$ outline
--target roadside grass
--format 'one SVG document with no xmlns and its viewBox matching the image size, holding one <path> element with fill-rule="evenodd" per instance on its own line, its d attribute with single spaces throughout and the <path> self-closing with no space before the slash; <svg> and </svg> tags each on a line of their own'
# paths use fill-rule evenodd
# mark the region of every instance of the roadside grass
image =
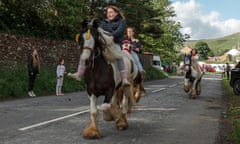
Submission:
<svg viewBox="0 0 240 144">
<path fill-rule="evenodd" d="M 229 111 L 228 118 L 231 122 L 231 133 L 230 140 L 231 140 L 233 144 L 240 144 L 240 96 L 236 96 L 233 92 L 233 91 L 230 85 L 229 84 L 229 80 L 223 79 L 223 82 L 224 86 L 228 92 L 229 94 L 229 100 L 230 98 L 229 105 Z"/>
<path fill-rule="evenodd" d="M 12 65 L 7 67 L 1 66 L 0 69 L 0 101 L 7 100 L 22 98 L 26 98 L 27 96 L 28 78 L 27 66 L 18 64 L 14 64 Z M 39 96 L 50 95 L 55 95 L 56 77 L 56 68 L 54 67 L 41 67 L 40 69 L 40 73 L 36 79 L 35 83 L 34 88 L 35 93 Z M 71 79 L 66 76 L 64 78 L 63 89 L 61 90 L 65 93 L 80 91 L 85 90 L 86 86 L 84 82 L 79 82 Z M 158 70 L 154 68 L 150 68 L 146 69 L 147 74 L 145 80 L 149 80 L 166 78 L 168 76 L 167 73 Z"/>
<path fill-rule="evenodd" d="M 13 66 L 7 67 L 1 66 L 0 69 L 0 101 L 27 97 L 28 80 L 28 76 L 27 67 L 22 65 L 14 64 Z M 34 87 L 34 91 L 38 96 L 49 95 L 55 94 L 56 80 L 56 71 L 55 67 L 41 67 L 40 69 L 40 73 L 36 79 Z M 72 80 L 65 76 L 64 78 L 63 91 L 64 92 L 68 92 L 79 91 L 85 89 L 85 85 L 83 82 L 79 82 Z"/>
</svg>

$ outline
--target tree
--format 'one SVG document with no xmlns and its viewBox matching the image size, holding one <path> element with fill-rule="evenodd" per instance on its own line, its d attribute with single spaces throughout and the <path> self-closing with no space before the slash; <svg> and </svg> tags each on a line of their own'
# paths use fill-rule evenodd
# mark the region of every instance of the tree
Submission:
<svg viewBox="0 0 240 144">
<path fill-rule="evenodd" d="M 198 54 L 200 58 L 201 59 L 205 60 L 208 59 L 209 53 L 210 55 L 211 50 L 206 42 L 202 41 L 199 41 L 199 43 L 198 41 L 195 45 L 196 50 L 197 48 Z"/>
</svg>

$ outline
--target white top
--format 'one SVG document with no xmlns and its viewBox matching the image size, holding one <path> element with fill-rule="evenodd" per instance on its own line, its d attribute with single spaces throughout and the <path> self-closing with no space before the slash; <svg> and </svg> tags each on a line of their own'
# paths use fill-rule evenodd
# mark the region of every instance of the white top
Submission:
<svg viewBox="0 0 240 144">
<path fill-rule="evenodd" d="M 62 76 L 63 78 L 65 71 L 65 66 L 63 65 L 58 65 L 57 67 L 56 74 L 57 72 L 57 77 L 58 77 Z"/>
</svg>

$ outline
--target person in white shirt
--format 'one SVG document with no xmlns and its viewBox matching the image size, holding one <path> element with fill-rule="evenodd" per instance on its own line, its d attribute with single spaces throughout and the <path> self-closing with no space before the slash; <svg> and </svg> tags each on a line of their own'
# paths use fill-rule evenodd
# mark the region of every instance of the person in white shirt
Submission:
<svg viewBox="0 0 240 144">
<path fill-rule="evenodd" d="M 58 65 L 57 66 L 56 72 L 57 76 L 57 80 L 56 91 L 56 96 L 62 96 L 64 95 L 61 90 L 62 90 L 63 81 L 64 77 L 65 72 L 66 74 L 65 69 L 64 60 L 62 57 L 59 61 Z"/>
</svg>

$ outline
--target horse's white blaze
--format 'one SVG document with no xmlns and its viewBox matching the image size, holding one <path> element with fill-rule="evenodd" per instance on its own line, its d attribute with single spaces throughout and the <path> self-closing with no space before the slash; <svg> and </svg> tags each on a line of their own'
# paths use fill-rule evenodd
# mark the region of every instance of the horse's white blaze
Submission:
<svg viewBox="0 0 240 144">
<path fill-rule="evenodd" d="M 89 39 L 84 39 L 84 42 L 83 47 L 85 47 L 93 49 L 94 47 L 95 41 L 92 35 L 91 34 Z M 87 34 L 85 34 L 87 33 L 83 34 L 84 38 L 85 38 Z"/>
<path fill-rule="evenodd" d="M 184 85 L 186 85 L 187 86 L 189 82 L 189 79 L 185 78 L 184 79 Z"/>
<path fill-rule="evenodd" d="M 192 66 L 191 68 L 192 76 L 196 78 L 198 74 L 198 73 Z"/>
<path fill-rule="evenodd" d="M 89 58 L 91 54 L 91 50 L 89 49 L 83 49 L 83 51 L 80 58 L 83 62 L 84 61 Z"/>
</svg>

